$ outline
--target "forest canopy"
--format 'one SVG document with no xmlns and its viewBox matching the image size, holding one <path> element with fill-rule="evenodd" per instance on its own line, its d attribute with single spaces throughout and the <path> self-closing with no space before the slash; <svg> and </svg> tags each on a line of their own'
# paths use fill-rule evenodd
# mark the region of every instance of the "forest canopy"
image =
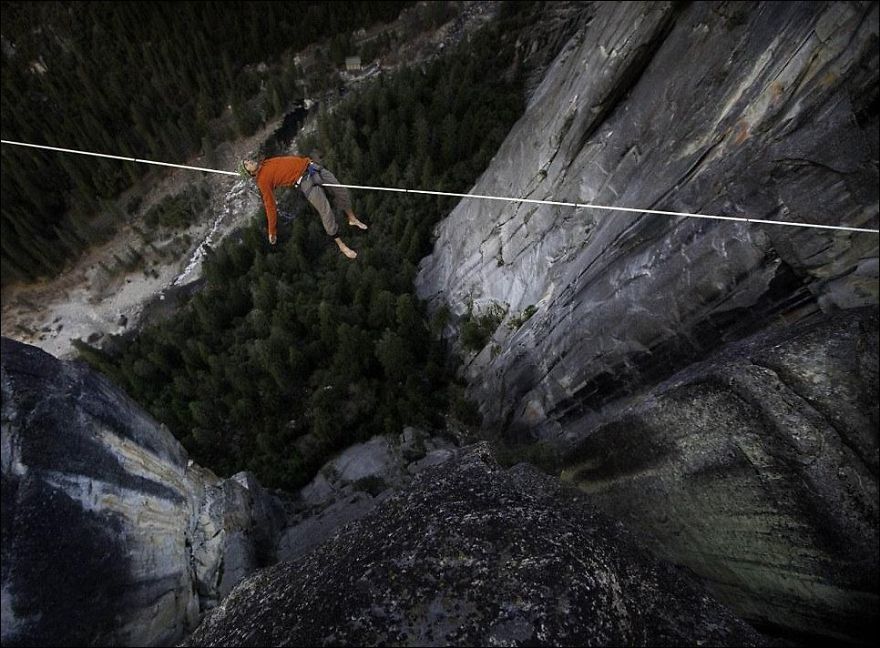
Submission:
<svg viewBox="0 0 880 648">
<path fill-rule="evenodd" d="M 444 324 L 442 311 L 431 321 L 412 289 L 418 261 L 431 250 L 433 226 L 456 204 L 451 199 L 375 192 L 353 192 L 355 212 L 371 226 L 369 230 L 344 229 L 345 240 L 360 253 L 355 263 L 342 256 L 323 231 L 316 213 L 292 190 L 278 190 L 280 208 L 299 214 L 290 225 L 280 225 L 277 247 L 266 244 L 264 213 L 260 209 L 247 229 L 212 251 L 205 266 L 206 287 L 176 316 L 145 330 L 113 357 L 81 344 L 82 355 L 113 377 L 178 436 L 195 460 L 224 475 L 248 468 L 266 485 L 290 489 L 303 485 L 334 451 L 379 433 L 398 433 L 405 424 L 439 425 L 445 412 L 478 423 L 477 415 L 453 379 L 454 366 L 438 333 Z M 316 136 L 299 144 L 305 154 L 315 148 L 322 151 L 322 161 L 346 184 L 423 186 L 456 192 L 468 192 L 524 109 L 522 82 L 513 63 L 519 13 L 512 10 L 504 19 L 436 62 L 382 77 L 320 116 Z"/>
<path fill-rule="evenodd" d="M 2 96 L 0 115 L 4 139 L 167 161 L 181 161 L 212 148 L 212 141 L 251 132 L 271 114 L 275 114 L 296 94 L 295 67 L 289 60 L 279 76 L 260 75 L 252 69 L 257 62 L 275 63 L 309 44 L 379 22 L 392 21 L 409 2 L 354 2 L 310 3 L 248 2 L 226 3 L 181 1 L 165 2 L 2 2 L 2 57 Z M 4 282 L 57 274 L 71 257 L 112 233 L 121 214 L 109 204 L 119 193 L 149 171 L 144 165 L 3 145 L 2 150 L 2 207 L 0 211 L 0 268 Z M 229 109 L 235 131 L 218 133 L 210 123 Z M 265 81 L 266 105 L 254 106 L 249 100 Z"/>
</svg>

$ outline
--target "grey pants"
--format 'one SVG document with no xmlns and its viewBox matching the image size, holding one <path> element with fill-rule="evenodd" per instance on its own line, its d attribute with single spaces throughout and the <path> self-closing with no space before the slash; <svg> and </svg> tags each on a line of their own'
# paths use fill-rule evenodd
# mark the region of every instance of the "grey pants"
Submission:
<svg viewBox="0 0 880 648">
<path fill-rule="evenodd" d="M 319 212 L 324 229 L 329 236 L 334 237 L 338 234 L 338 224 L 333 210 L 327 198 L 325 190 L 322 186 L 326 183 L 339 184 L 339 181 L 331 171 L 319 166 L 319 171 L 310 176 L 306 175 L 300 183 L 300 188 L 311 205 Z M 333 196 L 336 207 L 344 211 L 351 210 L 351 198 L 347 189 L 338 187 L 327 187 Z"/>
</svg>

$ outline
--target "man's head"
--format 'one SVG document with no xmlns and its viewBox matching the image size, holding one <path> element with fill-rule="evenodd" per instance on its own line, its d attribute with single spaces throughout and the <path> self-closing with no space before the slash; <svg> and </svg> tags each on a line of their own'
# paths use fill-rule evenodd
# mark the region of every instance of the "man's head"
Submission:
<svg viewBox="0 0 880 648">
<path fill-rule="evenodd" d="M 255 161 L 248 159 L 243 159 L 240 163 L 238 167 L 238 172 L 241 176 L 246 177 L 253 177 L 257 171 L 258 165 Z"/>
</svg>

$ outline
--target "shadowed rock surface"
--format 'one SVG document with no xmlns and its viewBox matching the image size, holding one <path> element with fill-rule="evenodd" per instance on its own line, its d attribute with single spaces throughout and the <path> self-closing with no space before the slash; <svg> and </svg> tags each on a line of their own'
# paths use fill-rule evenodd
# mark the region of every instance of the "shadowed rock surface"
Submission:
<svg viewBox="0 0 880 648">
<path fill-rule="evenodd" d="M 713 599 L 682 570 L 652 560 L 625 530 L 590 507 L 586 496 L 524 464 L 502 471 L 482 443 L 463 449 L 445 464 L 422 471 L 408 488 L 396 494 L 363 519 L 345 527 L 339 535 L 301 559 L 271 567 L 243 581 L 219 607 L 214 609 L 185 645 L 213 646 L 230 645 L 679 645 L 703 642 L 714 645 L 756 645 L 762 638 Z"/>
<path fill-rule="evenodd" d="M 656 539 L 651 545 L 662 557 L 687 565 L 709 581 L 717 595 L 748 620 L 867 644 L 877 636 L 880 604 L 880 539 L 878 533 L 878 314 L 875 308 L 852 311 L 766 332 L 732 345 L 708 361 L 691 366 L 596 426 L 569 456 L 563 478 L 582 488 L 603 511 Z"/>
<path fill-rule="evenodd" d="M 118 389 L 82 363 L 61 362 L 37 348 L 2 338 L 2 635 L 3 645 L 164 645 L 175 642 L 198 623 L 200 610 L 217 603 L 245 574 L 274 561 L 274 541 L 285 519 L 281 501 L 260 487 L 246 472 L 223 481 L 191 462 L 175 438 Z"/>
<path fill-rule="evenodd" d="M 197 625 L 200 613 L 216 605 L 241 579 L 258 568 L 299 556 L 333 536 L 340 526 L 363 516 L 424 468 L 449 459 L 454 442 L 410 427 L 397 438 L 378 437 L 351 447 L 324 466 L 317 477 L 299 492 L 282 498 L 262 488 L 252 475 L 243 471 L 224 481 L 192 462 L 175 438 L 114 385 L 82 363 L 60 361 L 35 347 L 2 338 L 2 641 L 6 645 L 166 645 L 177 642 Z"/>
</svg>

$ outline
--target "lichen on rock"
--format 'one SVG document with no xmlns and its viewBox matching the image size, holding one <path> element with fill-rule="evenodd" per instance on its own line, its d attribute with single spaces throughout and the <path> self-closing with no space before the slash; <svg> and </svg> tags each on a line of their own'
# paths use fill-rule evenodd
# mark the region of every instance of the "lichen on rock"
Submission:
<svg viewBox="0 0 880 648">
<path fill-rule="evenodd" d="M 410 486 L 393 495 L 365 517 L 343 528 L 339 534 L 304 557 L 266 569 L 242 582 L 219 607 L 212 611 L 185 645 L 673 645 L 704 643 L 715 645 L 756 645 L 763 638 L 716 601 L 687 572 L 656 560 L 621 526 L 594 509 L 584 495 L 525 464 L 503 471 L 484 443 L 461 449 L 448 461 L 420 472 Z"/>
</svg>

